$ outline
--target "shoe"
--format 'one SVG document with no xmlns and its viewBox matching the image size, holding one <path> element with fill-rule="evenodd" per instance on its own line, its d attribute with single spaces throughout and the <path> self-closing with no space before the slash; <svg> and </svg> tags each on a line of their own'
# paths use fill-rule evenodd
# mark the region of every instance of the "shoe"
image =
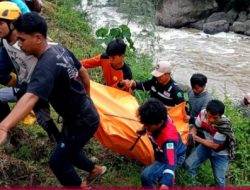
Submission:
<svg viewBox="0 0 250 190">
<path fill-rule="evenodd" d="M 90 172 L 85 182 L 83 182 L 83 186 L 88 186 L 95 182 L 98 179 L 106 172 L 107 168 L 104 166 L 98 166 L 96 165 L 94 169 Z"/>
</svg>

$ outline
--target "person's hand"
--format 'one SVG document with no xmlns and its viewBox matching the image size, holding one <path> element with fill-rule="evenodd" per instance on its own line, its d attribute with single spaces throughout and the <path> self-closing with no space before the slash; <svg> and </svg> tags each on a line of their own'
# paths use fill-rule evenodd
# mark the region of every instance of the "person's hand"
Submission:
<svg viewBox="0 0 250 190">
<path fill-rule="evenodd" d="M 195 136 L 196 134 L 197 133 L 193 130 L 190 130 L 189 133 L 189 135 Z"/>
<path fill-rule="evenodd" d="M 130 80 L 130 86 L 131 88 L 135 88 L 136 86 L 136 82 L 134 80 Z"/>
<path fill-rule="evenodd" d="M 164 190 L 168 190 L 169 188 L 169 187 L 163 184 L 158 188 Z"/>
<path fill-rule="evenodd" d="M 187 114 L 184 118 L 184 122 L 188 123 L 190 119 L 190 116 L 188 115 Z"/>
<path fill-rule="evenodd" d="M 201 138 L 199 136 L 195 135 L 192 136 L 194 141 L 197 141 Z"/>
<path fill-rule="evenodd" d="M 143 135 L 146 134 L 146 129 L 142 128 L 144 129 L 141 129 L 135 132 L 139 135 Z"/>
<path fill-rule="evenodd" d="M 125 91 L 126 91 L 130 92 L 131 90 L 132 84 L 133 86 L 135 82 L 132 80 L 125 79 L 127 80 L 123 80 L 119 81 L 118 85 L 117 86 L 121 89 Z"/>
</svg>

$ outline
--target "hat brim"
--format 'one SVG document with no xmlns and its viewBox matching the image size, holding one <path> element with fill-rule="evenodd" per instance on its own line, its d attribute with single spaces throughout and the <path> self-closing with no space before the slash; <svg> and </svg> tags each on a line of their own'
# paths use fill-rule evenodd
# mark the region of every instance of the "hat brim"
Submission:
<svg viewBox="0 0 250 190">
<path fill-rule="evenodd" d="M 165 73 L 160 72 L 156 70 L 154 70 L 150 73 L 155 77 L 159 77 L 163 75 Z"/>
</svg>

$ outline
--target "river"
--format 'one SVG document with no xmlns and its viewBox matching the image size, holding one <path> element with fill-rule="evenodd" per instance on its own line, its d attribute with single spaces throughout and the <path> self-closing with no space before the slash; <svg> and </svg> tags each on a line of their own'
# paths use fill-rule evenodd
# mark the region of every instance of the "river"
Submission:
<svg viewBox="0 0 250 190">
<path fill-rule="evenodd" d="M 208 35 L 200 31 L 192 29 L 171 29 L 157 26 L 154 33 L 158 36 L 158 40 L 152 43 L 152 38 L 150 37 L 143 36 L 145 29 L 136 22 L 128 22 L 132 33 L 132 37 L 135 41 L 135 47 L 141 52 L 145 52 L 152 53 L 152 44 L 154 44 L 153 53 L 155 60 L 169 60 L 174 66 L 174 74 L 173 76 L 176 81 L 189 85 L 189 80 L 193 73 L 199 72 L 205 74 L 208 78 L 208 82 L 207 86 L 209 91 L 215 94 L 218 98 L 223 99 L 225 94 L 233 99 L 238 99 L 243 96 L 246 92 L 250 92 L 250 38 L 245 36 L 232 33 L 221 33 L 214 35 Z M 127 19 L 124 19 L 124 15 L 118 12 L 116 7 L 108 5 L 106 0 L 82 0 L 82 9 L 87 12 L 89 20 L 90 21 L 94 31 L 100 27 L 111 26 L 118 26 L 122 24 L 127 24 Z"/>
</svg>

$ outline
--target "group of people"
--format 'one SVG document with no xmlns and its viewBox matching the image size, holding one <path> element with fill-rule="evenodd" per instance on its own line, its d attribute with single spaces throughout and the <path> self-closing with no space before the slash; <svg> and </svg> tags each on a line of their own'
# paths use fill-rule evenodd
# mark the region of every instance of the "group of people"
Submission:
<svg viewBox="0 0 250 190">
<path fill-rule="evenodd" d="M 134 81 L 130 67 L 125 62 L 126 45 L 122 39 L 115 39 L 108 44 L 105 52 L 95 57 L 78 61 L 74 54 L 60 44 L 48 42 L 47 35 L 47 24 L 43 17 L 34 12 L 22 13 L 19 5 L 12 2 L 2 1 L 0 5 L 0 35 L 2 43 L 0 55 L 0 83 L 6 87 L 0 89 L 0 145 L 4 142 L 10 128 L 15 127 L 33 108 L 38 122 L 48 134 L 51 140 L 56 143 L 55 147 L 49 161 L 50 168 L 63 186 L 86 186 L 106 172 L 106 167 L 97 165 L 87 158 L 81 150 L 94 134 L 99 127 L 99 115 L 91 99 L 90 88 L 90 81 L 87 69 L 101 66 L 106 85 L 131 93 L 135 90 L 149 91 L 151 98 L 138 108 L 138 118 L 143 127 L 137 134 L 148 134 L 155 151 L 155 162 L 144 170 L 141 175 L 141 180 L 144 187 L 158 187 L 166 189 L 173 186 L 176 169 L 183 164 L 194 181 L 197 168 L 208 158 L 211 163 L 216 183 L 220 186 L 226 186 L 225 178 L 229 161 L 234 155 L 235 139 L 229 119 L 224 114 L 225 106 L 221 101 L 213 99 L 210 94 L 206 91 L 207 77 L 200 73 L 193 74 L 190 80 L 191 88 L 188 94 L 189 104 L 185 120 L 189 123 L 190 129 L 189 142 L 194 142 L 196 145 L 189 155 L 186 154 L 187 147 L 182 141 L 173 121 L 168 114 L 168 109 L 184 102 L 184 92 L 172 78 L 172 68 L 170 63 L 165 61 L 159 61 L 154 68 L 151 79 L 143 81 Z M 61 133 L 50 116 L 50 104 L 63 119 L 63 125 Z M 84 183 L 76 172 L 75 167 L 90 172 Z M 11 113 L 8 106 L 8 102 L 17 102 Z M 250 99 L 247 95 L 244 101 L 244 105 L 250 105 Z"/>
</svg>

